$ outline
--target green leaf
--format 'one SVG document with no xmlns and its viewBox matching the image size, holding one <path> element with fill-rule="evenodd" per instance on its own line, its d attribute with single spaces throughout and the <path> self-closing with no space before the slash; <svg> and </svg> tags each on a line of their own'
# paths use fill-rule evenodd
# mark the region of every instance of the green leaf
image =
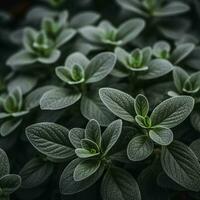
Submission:
<svg viewBox="0 0 200 200">
<path fill-rule="evenodd" d="M 120 168 L 117 167 L 113 167 L 107 171 L 105 175 L 101 184 L 101 193 L 103 200 L 141 200 L 141 197 L 139 187 L 136 181 L 132 176 L 132 175 L 128 173 L 128 172 Z"/>
<path fill-rule="evenodd" d="M 109 152 L 115 144 L 119 138 L 122 130 L 122 122 L 121 120 L 117 120 L 113 122 L 112 122 L 105 130 L 102 135 L 102 140 L 101 149 L 104 155 L 108 154 Z"/>
<path fill-rule="evenodd" d="M 65 89 L 66 88 L 56 88 L 58 89 L 54 89 L 47 92 L 43 95 L 40 101 L 40 106 L 42 110 L 57 110 L 62 109 L 74 104 L 75 103 L 81 98 L 81 93 Z"/>
<path fill-rule="evenodd" d="M 98 121 L 100 125 L 105 126 L 109 125 L 111 122 L 115 120 L 115 117 L 103 103 L 100 99 L 99 97 L 100 96 L 95 93 L 94 95 L 84 95 L 81 100 L 81 114 L 86 118 L 89 120 L 92 119 L 94 119 Z"/>
<path fill-rule="evenodd" d="M 1 124 L 0 129 L 0 135 L 4 137 L 8 136 L 10 134 L 15 130 L 16 130 L 17 127 L 22 123 L 22 119 L 11 119 L 9 120 L 8 120 Z"/>
<path fill-rule="evenodd" d="M 180 142 L 176 141 L 175 140 L 172 144 L 166 147 L 162 147 L 161 158 L 161 160 L 162 166 L 166 174 L 174 181 L 187 189 L 192 191 L 199 192 L 200 190 L 200 165 L 197 158 L 190 148 L 188 147 L 184 144 Z"/>
<path fill-rule="evenodd" d="M 172 128 L 178 125 L 184 121 L 190 114 L 193 109 L 194 105 L 194 100 L 192 97 L 186 96 L 181 96 L 177 97 L 173 97 L 164 101 L 157 106 L 153 111 L 150 118 L 151 118 L 152 122 L 152 126 L 156 126 L 158 125 L 163 126 L 168 128 Z"/>
<path fill-rule="evenodd" d="M 118 47 L 115 49 L 115 53 L 117 57 L 119 62 L 125 66 L 128 67 L 127 62 L 127 60 L 130 56 L 130 54 L 126 51 L 120 47 Z"/>
<path fill-rule="evenodd" d="M 169 16 L 178 15 L 186 12 L 190 10 L 190 7 L 186 4 L 179 1 L 175 1 L 171 2 L 166 5 L 162 8 L 157 11 L 154 12 L 154 16 L 161 17 L 165 17 Z"/>
<path fill-rule="evenodd" d="M 91 140 L 87 139 L 82 139 L 81 142 L 82 149 L 83 148 L 87 150 L 91 151 L 92 154 L 94 151 L 94 153 L 99 152 L 99 148 L 97 144 Z"/>
<path fill-rule="evenodd" d="M 193 151 L 197 157 L 200 162 L 200 147 L 199 149 L 200 145 L 200 139 L 197 139 L 193 141 L 190 145 L 190 147 Z"/>
<path fill-rule="evenodd" d="M 173 142 L 173 133 L 170 129 L 162 127 L 156 127 L 149 131 L 149 135 L 151 139 L 155 142 L 160 145 L 164 145 L 162 146 L 168 145 Z"/>
<path fill-rule="evenodd" d="M 101 166 L 101 162 L 97 160 L 85 160 L 81 162 L 76 166 L 76 167 L 74 171 L 73 177 L 75 181 L 81 181 L 89 177 L 95 173 L 99 168 Z"/>
<path fill-rule="evenodd" d="M 60 125 L 53 123 L 43 122 L 45 123 L 39 123 L 32 125 L 27 128 L 26 129 L 26 134 L 29 140 L 34 147 L 39 151 L 49 157 L 57 159 L 66 159 L 74 155 L 74 150 L 72 147 L 68 138 L 68 129 Z"/>
<path fill-rule="evenodd" d="M 102 175 L 104 171 L 104 165 L 101 165 L 99 169 L 94 174 L 87 178 L 82 181 L 75 181 L 73 175 L 76 167 L 80 162 L 80 160 L 79 159 L 75 159 L 65 168 L 61 176 L 60 181 L 60 189 L 61 193 L 66 195 L 73 194 L 80 192 L 88 188 L 97 182 L 97 181 Z"/>
<path fill-rule="evenodd" d="M 4 176 L 0 179 L 0 187 L 6 195 L 12 194 L 14 192 L 20 187 L 21 183 L 21 177 L 17 175 L 13 174 L 9 174 Z"/>
<path fill-rule="evenodd" d="M 85 130 L 81 128 L 74 128 L 70 130 L 69 133 L 69 139 L 72 145 L 76 148 L 80 148 L 82 147 L 81 144 L 81 140 L 85 138 Z"/>
<path fill-rule="evenodd" d="M 191 114 L 190 119 L 190 121 L 193 127 L 196 131 L 200 132 L 200 114 L 198 110 L 194 110 Z"/>
<path fill-rule="evenodd" d="M 187 44 L 182 44 L 178 45 L 176 49 L 173 51 L 170 59 L 172 63 L 176 65 L 182 61 L 184 59 L 194 50 L 195 46 L 196 45 L 189 43 L 185 43 Z"/>
<path fill-rule="evenodd" d="M 86 159 L 96 157 L 101 153 L 99 152 L 97 152 L 93 151 L 93 152 L 89 150 L 81 148 L 77 148 L 76 150 L 75 148 L 75 152 L 78 157 L 83 159 L 88 158 Z"/>
<path fill-rule="evenodd" d="M 145 26 L 145 21 L 142 19 L 139 18 L 135 19 L 131 19 L 127 21 L 120 25 L 120 27 L 118 29 L 117 36 L 117 40 L 122 40 L 123 44 L 125 44 L 133 40 L 141 33 Z"/>
<path fill-rule="evenodd" d="M 22 179 L 22 183 L 21 187 L 24 188 L 33 188 L 38 186 L 45 182 L 50 176 L 53 172 L 54 167 L 52 163 L 43 161 L 39 158 L 33 158 L 23 166 L 19 173 Z"/>
<path fill-rule="evenodd" d="M 183 90 L 185 81 L 189 78 L 189 76 L 186 71 L 179 67 L 175 67 L 177 68 L 174 68 L 173 73 L 173 77 L 174 83 L 176 87 L 176 88 L 180 94 L 181 92 L 182 94 Z"/>
<path fill-rule="evenodd" d="M 4 150 L 0 148 L 0 178 L 1 178 L 6 175 L 10 173 L 10 167 L 9 160 L 7 156 L 6 152 L 4 152 Z"/>
<path fill-rule="evenodd" d="M 61 54 L 60 50 L 55 49 L 53 50 L 52 51 L 48 57 L 38 57 L 37 61 L 43 64 L 50 64 L 54 63 L 58 60 L 61 55 Z"/>
<path fill-rule="evenodd" d="M 75 65 L 77 65 L 81 66 L 85 69 L 88 65 L 90 61 L 81 53 L 80 52 L 77 52 L 70 54 L 65 61 L 65 66 L 69 68 L 70 68 Z"/>
<path fill-rule="evenodd" d="M 93 120 L 93 119 L 89 121 L 86 127 L 85 132 L 85 138 L 86 138 L 94 142 L 99 146 L 101 145 L 101 131 L 99 123 L 95 120 Z"/>
<path fill-rule="evenodd" d="M 127 94 L 119 90 L 114 89 L 110 88 L 101 88 L 99 91 L 100 98 L 108 109 L 117 116 L 126 121 L 133 122 L 135 121 L 134 116 L 135 116 L 134 107 L 134 102 L 135 102 L 134 98 Z"/>
<path fill-rule="evenodd" d="M 108 52 L 104 52 L 99 54 L 93 58 L 87 67 L 85 71 L 85 77 L 86 83 L 92 83 L 97 82 L 101 80 L 106 77 L 106 76 L 110 74 L 110 73 L 113 69 L 116 63 L 116 56 L 112 53 Z"/>
<path fill-rule="evenodd" d="M 141 116 L 146 117 L 149 111 L 149 103 L 147 99 L 144 95 L 139 94 L 135 99 L 134 107 L 135 109 L 136 114 Z"/>
<path fill-rule="evenodd" d="M 144 160 L 149 157 L 152 153 L 154 148 L 154 144 L 153 143 L 147 136 L 143 135 L 139 136 L 137 136 L 132 139 L 129 143 L 127 148 L 127 152 L 128 158 L 132 161 L 140 161 Z"/>
<path fill-rule="evenodd" d="M 173 70 L 173 68 L 172 64 L 168 61 L 164 59 L 155 59 L 149 62 L 151 63 L 148 63 L 148 67 L 149 67 L 147 72 L 145 72 L 142 74 L 138 76 L 138 78 L 144 80 L 148 80 L 158 78 L 163 76 L 167 74 Z"/>
</svg>

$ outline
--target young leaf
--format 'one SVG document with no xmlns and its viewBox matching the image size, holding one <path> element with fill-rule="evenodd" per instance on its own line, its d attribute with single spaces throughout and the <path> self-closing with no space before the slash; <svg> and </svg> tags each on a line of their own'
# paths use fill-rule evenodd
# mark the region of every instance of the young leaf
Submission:
<svg viewBox="0 0 200 200">
<path fill-rule="evenodd" d="M 170 145 L 168 144 L 172 143 L 173 139 L 173 133 L 170 129 L 162 127 L 156 127 L 149 131 L 149 135 L 152 140 L 158 144 L 165 146 L 163 145 Z"/>
<path fill-rule="evenodd" d="M 70 130 L 69 133 L 69 139 L 72 145 L 76 148 L 80 148 L 82 147 L 81 144 L 81 140 L 85 138 L 85 130 L 81 128 L 74 128 Z"/>
<path fill-rule="evenodd" d="M 94 174 L 87 178 L 82 181 L 75 181 L 73 176 L 76 166 L 80 163 L 80 159 L 75 159 L 65 168 L 60 178 L 60 182 L 59 184 L 61 193 L 65 195 L 74 194 L 82 191 L 88 188 L 94 184 L 95 184 L 97 180 L 101 177 L 104 171 L 104 165 L 101 165 L 97 171 Z"/>
<path fill-rule="evenodd" d="M 107 171 L 105 175 L 101 184 L 101 193 L 103 200 L 141 200 L 141 197 L 139 187 L 136 181 L 132 176 L 132 175 L 128 173 L 128 172 L 120 168 L 117 167 L 113 167 Z"/>
<path fill-rule="evenodd" d="M 93 151 L 82 148 L 79 148 L 75 149 L 75 151 L 76 155 L 80 158 L 85 159 L 96 157 L 101 153 L 99 152 Z"/>
<path fill-rule="evenodd" d="M 85 138 L 86 138 L 94 142 L 99 146 L 100 146 L 101 142 L 101 131 L 99 123 L 95 120 L 90 120 L 87 125 L 85 131 Z"/>
<path fill-rule="evenodd" d="M 75 181 L 81 181 L 89 177 L 95 173 L 99 168 L 101 166 L 101 162 L 97 160 L 85 160 L 81 162 L 76 166 L 76 167 L 74 171 L 73 177 Z"/>
<path fill-rule="evenodd" d="M 194 105 L 194 100 L 192 97 L 186 96 L 181 96 L 179 97 L 174 97 L 166 100 L 159 104 L 153 111 L 150 117 L 152 121 L 152 126 L 156 126 L 158 125 L 163 126 L 168 128 L 172 128 L 178 125 L 186 119 L 190 114 L 193 109 Z"/>
<path fill-rule="evenodd" d="M 6 153 L 0 148 L 0 178 L 10 173 L 10 167 L 9 160 Z"/>
<path fill-rule="evenodd" d="M 154 144 L 153 143 L 147 136 L 143 135 L 139 136 L 137 136 L 132 139 L 129 143 L 127 148 L 127 152 L 128 158 L 132 161 L 140 161 L 144 160 L 149 157 L 152 153 L 154 148 Z"/>
<path fill-rule="evenodd" d="M 87 67 L 85 71 L 85 77 L 86 83 L 92 83 L 97 82 L 101 80 L 107 76 L 113 69 L 116 63 L 116 56 L 112 53 L 108 52 L 104 52 L 104 53 L 99 54 L 91 60 L 91 61 Z"/>
<path fill-rule="evenodd" d="M 108 154 L 112 147 L 114 146 L 118 139 L 121 133 L 122 129 L 122 122 L 121 120 L 117 120 L 113 122 L 106 128 L 107 129 L 103 132 L 102 137 L 102 142 L 101 147 L 102 151 L 104 154 L 104 155 Z"/>
<path fill-rule="evenodd" d="M 173 180 L 177 183 L 186 188 L 192 191 L 199 192 L 200 190 L 200 165 L 197 158 L 190 148 L 188 147 L 184 144 L 180 142 L 176 141 L 174 141 L 171 145 L 164 147 L 163 145 L 161 155 L 161 160 L 162 166 L 166 174 Z"/>
<path fill-rule="evenodd" d="M 139 94 L 139 96 L 138 94 L 135 100 L 134 106 L 136 114 L 141 116 L 146 117 L 149 111 L 149 103 L 147 99 L 144 95 Z"/>
<path fill-rule="evenodd" d="M 126 121 L 133 122 L 135 121 L 134 116 L 135 116 L 134 107 L 134 102 L 135 102 L 134 98 L 127 94 L 119 90 L 114 89 L 110 88 L 102 88 L 99 90 L 99 94 L 101 99 L 108 109 L 112 112 L 117 116 Z"/>
<path fill-rule="evenodd" d="M 34 147 L 39 151 L 49 157 L 57 159 L 66 159 L 74 155 L 74 150 L 71 146 L 70 142 L 68 138 L 68 129 L 60 125 L 53 123 L 43 122 L 45 123 L 39 123 L 32 125 L 27 128 L 26 129 L 26 134 L 29 140 Z"/>
</svg>

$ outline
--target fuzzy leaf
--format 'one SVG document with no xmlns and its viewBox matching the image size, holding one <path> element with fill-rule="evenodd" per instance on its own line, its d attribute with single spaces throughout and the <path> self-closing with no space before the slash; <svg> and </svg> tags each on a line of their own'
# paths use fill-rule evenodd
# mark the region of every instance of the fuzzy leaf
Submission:
<svg viewBox="0 0 200 200">
<path fill-rule="evenodd" d="M 139 96 L 138 94 L 135 100 L 134 109 L 135 107 L 136 114 L 141 116 L 146 117 L 149 111 L 149 103 L 146 97 L 145 96 L 140 94 Z"/>
<path fill-rule="evenodd" d="M 9 160 L 7 156 L 6 152 L 4 152 L 0 147 L 0 178 L 1 178 L 6 175 L 10 173 L 10 167 Z"/>
</svg>

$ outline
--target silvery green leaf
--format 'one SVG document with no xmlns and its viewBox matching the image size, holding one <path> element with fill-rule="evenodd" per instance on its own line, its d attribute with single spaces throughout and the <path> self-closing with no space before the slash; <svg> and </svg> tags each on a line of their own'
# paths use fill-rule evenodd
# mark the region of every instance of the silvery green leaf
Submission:
<svg viewBox="0 0 200 200">
<path fill-rule="evenodd" d="M 101 131 L 100 126 L 98 122 L 96 120 L 92 119 L 93 120 L 90 120 L 87 124 L 85 131 L 85 138 L 90 140 L 94 142 L 100 147 L 101 143 Z"/>
<path fill-rule="evenodd" d="M 73 80 L 70 79 L 72 79 L 70 70 L 68 69 L 70 68 L 60 66 L 58 67 L 56 67 L 55 72 L 57 77 L 61 80 L 66 83 L 68 83 Z"/>
<path fill-rule="evenodd" d="M 157 11 L 154 12 L 154 16 L 160 17 L 164 17 L 169 16 L 178 15 L 186 12 L 190 10 L 190 7 L 186 4 L 179 1 L 174 1 L 169 3 L 165 6 Z"/>
<path fill-rule="evenodd" d="M 103 34 L 103 30 L 101 28 L 90 26 L 86 26 L 84 27 L 79 29 L 79 31 L 82 37 L 89 41 L 90 42 L 98 44 L 101 43 L 101 35 Z"/>
<path fill-rule="evenodd" d="M 193 151 L 197 157 L 200 162 L 200 139 L 197 139 L 193 141 L 190 145 L 190 147 Z"/>
<path fill-rule="evenodd" d="M 0 148 L 0 178 L 1 178 L 6 175 L 10 173 L 10 166 L 8 157 L 6 153 L 3 149 Z"/>
<path fill-rule="evenodd" d="M 89 11 L 87 12 L 82 12 L 76 15 L 70 20 L 70 24 L 72 27 L 77 29 L 85 26 L 94 24 L 95 23 L 100 19 L 100 15 L 98 13 Z"/>
<path fill-rule="evenodd" d="M 2 119 L 7 118 L 11 116 L 11 114 L 2 112 L 1 114 L 0 112 L 0 119 Z"/>
<path fill-rule="evenodd" d="M 150 61 L 152 57 L 152 48 L 150 47 L 145 47 L 147 48 L 143 48 L 142 51 L 143 57 L 143 61 L 142 62 L 143 66 L 148 65 L 148 64 Z"/>
<path fill-rule="evenodd" d="M 123 45 L 133 40 L 141 33 L 145 26 L 145 21 L 142 19 L 138 18 L 136 19 L 131 19 L 125 22 L 119 26 L 117 34 L 117 40 L 121 40 Z"/>
<path fill-rule="evenodd" d="M 90 152 L 92 151 L 82 148 L 78 148 L 74 150 L 76 151 L 75 152 L 78 157 L 82 159 L 97 158 L 95 157 L 99 156 L 100 152 L 95 152 L 97 153 L 93 152 Z"/>
<path fill-rule="evenodd" d="M 194 100 L 192 97 L 186 96 L 180 96 L 178 97 L 173 97 L 166 100 L 159 104 L 153 111 L 150 117 L 152 121 L 152 126 L 156 126 L 158 125 L 163 126 L 168 128 L 172 128 L 180 124 L 181 123 L 189 116 L 193 109 L 194 105 Z"/>
<path fill-rule="evenodd" d="M 165 146 L 166 146 L 172 143 L 173 141 L 173 133 L 170 129 L 162 127 L 156 127 L 149 131 L 149 137 L 155 142 L 160 145 Z"/>
<path fill-rule="evenodd" d="M 200 132 L 200 114 L 198 110 L 194 110 L 191 114 L 190 119 L 190 121 L 193 127 L 196 131 Z"/>
<path fill-rule="evenodd" d="M 52 173 L 54 168 L 53 164 L 49 162 L 45 162 L 38 158 L 33 158 L 23 166 L 19 173 L 22 179 L 22 183 L 21 187 L 24 188 L 33 188 L 38 186 L 45 182 L 49 177 Z"/>
<path fill-rule="evenodd" d="M 88 119 L 88 120 L 93 119 L 97 120 L 102 126 L 106 126 L 111 123 L 111 122 L 115 120 L 115 117 L 102 102 L 98 96 L 96 95 L 88 96 L 84 95 L 81 100 L 81 112 L 84 117 Z"/>
<path fill-rule="evenodd" d="M 124 170 L 120 168 L 116 167 L 112 167 L 105 174 L 101 184 L 101 193 L 103 200 L 141 200 L 141 196 L 140 192 L 139 187 L 136 181 L 132 176 L 131 174 Z"/>
<path fill-rule="evenodd" d="M 123 63 L 123 65 L 128 67 L 127 62 L 127 60 L 130 56 L 130 54 L 126 51 L 120 47 L 118 47 L 115 49 L 115 53 L 117 57 L 117 58 L 122 65 Z"/>
<path fill-rule="evenodd" d="M 70 91 L 64 88 L 56 88 L 58 89 L 54 89 L 47 92 L 43 95 L 40 101 L 40 105 L 41 109 L 46 110 L 57 110 L 62 109 L 74 104 L 75 103 L 81 98 L 81 94 L 77 92 Z"/>
<path fill-rule="evenodd" d="M 46 122 L 42 123 L 40 123 L 34 124 L 26 128 L 26 134 L 29 140 L 34 147 L 40 152 L 44 154 L 49 157 L 57 159 L 66 159 L 74 155 L 74 150 L 72 147 L 68 137 L 68 129 L 58 124 Z"/>
<path fill-rule="evenodd" d="M 33 89 L 36 85 L 38 81 L 39 80 L 35 77 L 27 76 L 23 75 L 19 75 L 10 81 L 9 82 L 7 86 L 9 91 L 11 91 L 18 87 L 20 88 L 23 94 L 25 94 Z"/>
<path fill-rule="evenodd" d="M 94 150 L 94 153 L 99 152 L 99 146 L 93 141 L 89 139 L 85 138 L 81 140 L 81 144 L 82 148 L 83 148 L 92 152 L 92 154 Z"/>
<path fill-rule="evenodd" d="M 29 94 L 28 95 L 25 99 L 25 108 L 29 110 L 39 106 L 41 97 L 42 97 L 44 93 L 48 91 L 56 88 L 55 86 L 47 85 L 48 86 L 43 86 L 38 88 L 34 90 Z"/>
<path fill-rule="evenodd" d="M 69 68 L 70 68 L 75 65 L 77 65 L 81 66 L 85 69 L 89 63 L 90 62 L 86 56 L 79 52 L 75 52 L 75 53 L 70 54 L 65 61 L 65 66 Z"/>
<path fill-rule="evenodd" d="M 38 34 L 36 30 L 32 28 L 26 28 L 24 29 L 23 40 L 23 44 L 25 49 L 30 53 L 34 53 L 33 45 L 32 45 L 34 41 L 37 36 L 37 34 Z"/>
<path fill-rule="evenodd" d="M 101 161 L 95 160 L 83 160 L 85 161 L 81 161 L 75 168 L 73 175 L 74 180 L 77 181 L 82 181 L 86 179 L 92 175 L 98 170 L 101 165 Z"/>
<path fill-rule="evenodd" d="M 34 55 L 29 53 L 25 50 L 22 50 L 13 55 L 6 61 L 6 65 L 7 65 L 13 68 L 13 69 L 17 68 L 21 66 L 30 65 L 36 62 L 37 62 L 37 57 Z"/>
<path fill-rule="evenodd" d="M 199 70 L 200 68 L 199 69 L 200 63 L 199 55 L 200 51 L 200 47 L 196 47 L 187 58 L 184 62 L 185 62 L 187 66 L 189 66 L 194 69 Z"/>
<path fill-rule="evenodd" d="M 170 52 L 171 48 L 170 44 L 168 42 L 164 41 L 158 41 L 160 42 L 156 42 L 153 47 L 153 52 L 154 56 L 156 56 L 158 58 L 162 58 L 163 54 L 162 56 L 163 53 L 167 54 L 165 55 L 166 57 L 169 52 Z"/>
<path fill-rule="evenodd" d="M 200 72 L 195 72 L 197 73 L 193 73 L 189 78 L 189 80 L 192 86 L 192 88 L 197 89 L 199 89 L 200 87 Z"/>
<path fill-rule="evenodd" d="M 174 51 L 172 53 L 170 59 L 171 62 L 176 65 L 182 61 L 184 59 L 194 50 L 195 46 L 194 44 L 190 43 L 185 43 L 187 44 L 182 44 L 178 45 Z"/>
<path fill-rule="evenodd" d="M 135 116 L 134 107 L 134 102 L 135 102 L 134 98 L 127 94 L 119 90 L 110 88 L 102 88 L 99 90 L 99 94 L 101 99 L 108 109 L 117 116 L 126 121 L 133 122 L 135 121 L 134 116 Z"/>
<path fill-rule="evenodd" d="M 137 136 L 132 139 L 129 143 L 127 148 L 127 152 L 128 158 L 132 161 L 140 161 L 144 160 L 149 157 L 152 153 L 154 148 L 154 143 L 149 139 L 150 138 L 144 135 L 140 135 L 142 136 Z"/>
<path fill-rule="evenodd" d="M 7 195 L 14 193 L 21 185 L 21 177 L 17 175 L 13 174 L 8 174 L 6 175 L 1 178 L 0 179 L 0 187 L 3 191 L 3 193 L 5 193 Z"/>
<path fill-rule="evenodd" d="M 81 144 L 81 140 L 85 138 L 85 130 L 81 128 L 74 128 L 70 130 L 69 133 L 69 139 L 72 145 L 76 148 L 80 148 L 82 147 Z"/>
<path fill-rule="evenodd" d="M 99 54 L 93 58 L 87 67 L 85 71 L 85 77 L 86 83 L 92 83 L 97 82 L 101 80 L 106 77 L 106 76 L 110 74 L 110 73 L 113 69 L 116 63 L 116 57 L 113 53 L 109 52 L 105 52 Z"/>
<path fill-rule="evenodd" d="M 136 114 L 141 116 L 146 117 L 149 111 L 149 103 L 147 99 L 144 95 L 140 94 L 136 96 L 134 106 Z"/>
<path fill-rule="evenodd" d="M 164 170 L 167 175 L 173 180 L 180 185 L 187 189 L 192 191 L 199 192 L 200 190 L 200 165 L 197 158 L 191 149 L 187 146 L 181 142 L 175 141 L 170 145 L 165 147 L 162 147 L 161 156 L 161 163 Z"/>
<path fill-rule="evenodd" d="M 40 57 L 36 60 L 39 61 L 40 63 L 47 64 L 51 64 L 56 62 L 59 58 L 61 54 L 60 50 L 55 49 L 55 51 L 54 49 L 48 57 Z"/>
<path fill-rule="evenodd" d="M 60 47 L 69 41 L 75 36 L 76 32 L 74 29 L 69 29 L 67 28 L 62 31 L 61 32 L 56 39 L 55 44 L 56 44 L 56 48 L 59 48 Z"/>
<path fill-rule="evenodd" d="M 150 62 L 148 65 L 148 70 L 138 76 L 138 78 L 144 80 L 148 80 L 158 78 L 163 76 L 167 74 L 173 70 L 173 68 L 172 64 L 168 61 L 164 59 L 155 59 L 151 61 Z"/>
<path fill-rule="evenodd" d="M 61 175 L 59 184 L 61 193 L 66 195 L 73 194 L 80 192 L 88 188 L 97 182 L 97 181 L 102 175 L 104 171 L 104 165 L 101 165 L 99 169 L 93 175 L 82 181 L 74 181 L 73 175 L 76 167 L 80 162 L 80 159 L 75 159 L 66 167 Z"/>
<path fill-rule="evenodd" d="M 141 6 L 141 3 L 139 1 L 135 0 L 126 0 L 120 1 L 122 0 L 117 0 L 117 3 L 122 7 L 125 9 L 129 10 L 138 14 L 144 17 L 147 17 L 148 15 L 145 11 L 144 12 Z"/>
<path fill-rule="evenodd" d="M 2 125 L 1 123 L 0 130 L 0 135 L 4 137 L 8 136 L 10 134 L 14 131 L 15 131 L 16 128 L 22 123 L 22 119 L 12 119 L 5 121 Z"/>
<path fill-rule="evenodd" d="M 117 120 L 113 122 L 105 129 L 105 130 L 102 135 L 102 138 L 101 149 L 104 155 L 108 154 L 109 152 L 115 144 L 119 138 L 122 130 L 122 122 L 121 120 Z"/>
<path fill-rule="evenodd" d="M 173 77 L 174 83 L 176 87 L 176 88 L 180 94 L 181 93 L 182 93 L 185 81 L 189 78 L 189 76 L 186 71 L 179 67 L 175 67 L 177 68 L 174 68 L 173 73 Z"/>
</svg>

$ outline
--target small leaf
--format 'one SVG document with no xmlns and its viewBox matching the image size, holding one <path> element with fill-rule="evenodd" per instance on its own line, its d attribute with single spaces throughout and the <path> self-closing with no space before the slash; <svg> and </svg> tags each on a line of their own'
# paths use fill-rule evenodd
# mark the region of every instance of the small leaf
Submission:
<svg viewBox="0 0 200 200">
<path fill-rule="evenodd" d="M 135 100 L 134 106 L 136 114 L 141 116 L 146 117 L 149 111 L 149 103 L 147 99 L 144 95 L 139 94 L 139 96 L 138 94 Z"/>
<path fill-rule="evenodd" d="M 129 143 L 127 148 L 127 152 L 128 158 L 132 161 L 140 161 L 144 160 L 149 157 L 152 153 L 154 148 L 154 144 L 153 143 L 147 136 L 141 135 L 142 136 L 137 136 L 132 139 Z"/>
<path fill-rule="evenodd" d="M 149 131 L 149 135 L 152 140 L 158 144 L 165 146 L 163 145 L 170 145 L 168 144 L 172 143 L 173 139 L 173 133 L 170 129 L 162 127 L 156 127 Z"/>
<path fill-rule="evenodd" d="M 9 160 L 6 153 L 0 148 L 0 178 L 1 178 L 6 175 L 10 173 L 10 167 Z"/>
<path fill-rule="evenodd" d="M 74 104 L 75 103 L 81 98 L 81 94 L 79 92 L 71 91 L 68 90 L 64 88 L 56 88 L 58 89 L 54 89 L 47 92 L 43 95 L 40 101 L 40 106 L 42 110 L 57 110 L 62 109 Z"/>
<path fill-rule="evenodd" d="M 61 176 L 60 181 L 60 189 L 61 193 L 66 195 L 73 194 L 80 192 L 88 188 L 97 182 L 97 181 L 102 175 L 104 171 L 104 165 L 101 165 L 97 171 L 94 174 L 87 178 L 82 181 L 80 181 L 76 182 L 73 177 L 74 171 L 76 167 L 80 162 L 80 160 L 79 159 L 75 159 L 65 168 Z"/>
<path fill-rule="evenodd" d="M 81 162 L 76 166 L 76 167 L 74 171 L 74 172 L 73 176 L 75 181 L 81 181 L 89 177 L 95 173 L 99 168 L 101 164 L 101 162 L 97 160 L 85 160 Z"/>
<path fill-rule="evenodd" d="M 200 162 L 200 147 L 199 149 L 200 145 L 200 139 L 197 139 L 193 141 L 190 145 L 190 147 L 193 151 L 197 157 Z"/>
<path fill-rule="evenodd" d="M 109 153 L 109 152 L 115 144 L 120 136 L 122 129 L 122 122 L 121 120 L 117 120 L 113 122 L 105 129 L 105 130 L 102 135 L 102 143 L 101 147 L 102 151 L 104 154 L 105 155 Z"/>
<path fill-rule="evenodd" d="M 97 144 L 91 140 L 87 139 L 82 139 L 81 142 L 82 149 L 83 148 L 87 150 L 91 151 L 92 154 L 94 151 L 94 153 L 99 152 L 99 148 Z"/>
<path fill-rule="evenodd" d="M 135 102 L 134 98 L 127 94 L 119 90 L 114 89 L 110 88 L 102 88 L 99 90 L 99 94 L 101 99 L 108 109 L 112 112 L 117 116 L 126 121 L 133 122 L 135 121 L 134 116 L 135 116 L 134 107 L 134 102 Z"/>
<path fill-rule="evenodd" d="M 60 125 L 53 123 L 43 122 L 45 123 L 39 123 L 32 125 L 27 128 L 26 129 L 26 134 L 29 140 L 34 147 L 39 151 L 49 157 L 57 159 L 66 159 L 74 155 L 74 150 L 71 146 L 70 142 L 68 138 L 68 129 Z"/>
<path fill-rule="evenodd" d="M 116 57 L 113 53 L 105 52 L 99 54 L 93 58 L 87 67 L 85 71 L 85 75 L 86 83 L 92 83 L 97 82 L 101 80 L 107 76 L 113 69 L 116 63 Z"/>
<path fill-rule="evenodd" d="M 78 148 L 74 150 L 76 151 L 75 152 L 78 157 L 83 159 L 87 158 L 91 158 L 96 157 L 101 153 L 99 152 L 94 152 L 96 151 L 92 152 L 89 150 L 82 148 Z"/>
<path fill-rule="evenodd" d="M 141 197 L 139 187 L 136 181 L 132 176 L 132 175 L 128 173 L 128 172 L 120 168 L 117 167 L 113 167 L 107 171 L 105 175 L 101 184 L 101 193 L 103 200 L 141 200 Z"/>
<path fill-rule="evenodd" d="M 160 125 L 168 128 L 172 128 L 178 125 L 184 121 L 190 114 L 193 109 L 194 105 L 194 100 L 192 97 L 186 96 L 181 96 L 177 97 L 173 97 L 164 101 L 157 106 L 153 111 L 150 118 L 151 118 L 152 122 L 152 126 Z"/>
<path fill-rule="evenodd" d="M 81 140 L 85 138 L 85 130 L 81 128 L 74 128 L 70 130 L 69 135 L 69 139 L 72 144 L 75 148 L 79 148 L 83 147 L 81 145 Z"/>
<path fill-rule="evenodd" d="M 186 188 L 192 191 L 199 192 L 200 190 L 200 165 L 197 158 L 190 148 L 188 147 L 184 144 L 180 142 L 176 141 L 175 141 L 170 145 L 162 148 L 161 156 L 161 160 L 162 166 L 166 174 L 173 180 L 177 183 Z"/>
<path fill-rule="evenodd" d="M 12 194 L 14 192 L 20 187 L 21 183 L 21 177 L 17 175 L 13 174 L 9 174 L 4 176 L 0 179 L 0 187 L 6 195 Z"/>
<path fill-rule="evenodd" d="M 95 120 L 90 120 L 87 125 L 85 131 L 85 138 L 86 138 L 94 142 L 99 146 L 100 146 L 101 142 L 101 131 L 99 123 Z"/>
</svg>

